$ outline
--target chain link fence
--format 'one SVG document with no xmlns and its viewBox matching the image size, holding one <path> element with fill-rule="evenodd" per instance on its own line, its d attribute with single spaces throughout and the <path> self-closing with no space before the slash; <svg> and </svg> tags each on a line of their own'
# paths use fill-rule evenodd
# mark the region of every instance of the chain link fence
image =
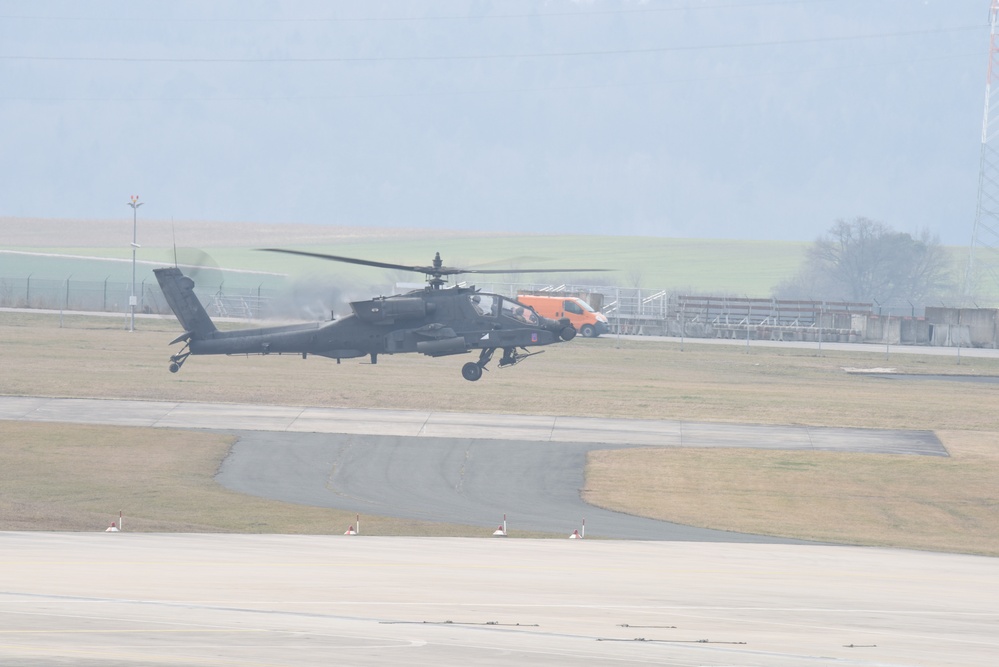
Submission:
<svg viewBox="0 0 999 667">
<path fill-rule="evenodd" d="M 121 313 L 129 312 L 132 283 L 107 280 L 99 281 L 38 279 L 30 277 L 24 278 L 0 278 L 0 307 L 77 311 Z M 225 288 L 221 285 L 216 288 L 201 287 L 195 291 L 212 317 L 251 319 L 261 319 L 269 316 L 271 303 L 275 295 L 273 290 L 237 288 Z M 169 315 L 171 311 L 157 283 L 146 280 L 135 283 L 136 313 Z"/>
<path fill-rule="evenodd" d="M 520 294 L 547 294 L 579 297 L 608 317 L 610 333 L 701 338 L 833 342 L 888 342 L 896 344 L 995 347 L 999 341 L 999 313 L 994 309 L 928 308 L 912 304 L 882 304 L 788 300 L 727 296 L 686 295 L 677 291 L 572 284 L 504 283 L 494 282 L 477 285 L 484 291 L 514 297 Z M 128 313 L 132 286 L 129 282 L 39 279 L 30 277 L 22 278 L 0 277 L 0 307 L 119 313 Z M 294 286 L 284 289 L 228 287 L 221 283 L 216 287 L 201 285 L 195 291 L 211 317 L 247 320 L 257 320 L 275 317 L 309 319 L 328 317 L 331 310 L 346 309 L 346 304 L 317 304 L 288 308 L 295 301 Z M 136 284 L 137 313 L 168 315 L 172 314 L 157 283 L 148 279 Z"/>
</svg>

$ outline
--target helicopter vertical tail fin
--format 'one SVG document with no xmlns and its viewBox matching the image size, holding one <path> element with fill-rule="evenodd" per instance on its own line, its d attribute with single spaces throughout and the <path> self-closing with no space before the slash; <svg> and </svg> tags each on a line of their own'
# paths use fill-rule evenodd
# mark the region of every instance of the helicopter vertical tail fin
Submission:
<svg viewBox="0 0 999 667">
<path fill-rule="evenodd" d="M 182 273 L 179 268 L 171 267 L 154 269 L 154 272 L 167 302 L 183 327 L 194 339 L 210 337 L 217 329 L 193 290 L 195 285 L 193 280 Z"/>
</svg>

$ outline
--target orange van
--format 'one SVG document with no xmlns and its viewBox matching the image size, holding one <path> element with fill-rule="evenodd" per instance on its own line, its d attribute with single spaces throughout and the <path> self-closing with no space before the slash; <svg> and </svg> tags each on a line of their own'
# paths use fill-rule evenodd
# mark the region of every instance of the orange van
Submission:
<svg viewBox="0 0 999 667">
<path fill-rule="evenodd" d="M 608 321 L 605 315 L 596 311 L 587 303 L 578 297 L 564 296 L 546 296 L 526 294 L 518 294 L 517 301 L 534 309 L 538 315 L 552 319 L 568 318 L 573 327 L 584 337 L 595 337 L 609 331 Z"/>
</svg>

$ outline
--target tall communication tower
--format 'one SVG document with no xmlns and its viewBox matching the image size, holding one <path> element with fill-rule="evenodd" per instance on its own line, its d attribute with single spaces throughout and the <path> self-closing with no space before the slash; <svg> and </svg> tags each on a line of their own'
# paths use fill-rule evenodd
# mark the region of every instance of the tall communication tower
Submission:
<svg viewBox="0 0 999 667">
<path fill-rule="evenodd" d="M 999 14 L 999 0 L 992 0 L 990 11 L 990 44 L 983 123 L 977 207 L 964 286 L 964 294 L 969 297 L 989 283 L 988 287 L 999 286 L 999 141 L 996 137 L 996 126 L 999 122 L 999 110 L 993 99 L 999 92 L 994 85 L 999 74 L 999 48 L 996 31 Z"/>
</svg>

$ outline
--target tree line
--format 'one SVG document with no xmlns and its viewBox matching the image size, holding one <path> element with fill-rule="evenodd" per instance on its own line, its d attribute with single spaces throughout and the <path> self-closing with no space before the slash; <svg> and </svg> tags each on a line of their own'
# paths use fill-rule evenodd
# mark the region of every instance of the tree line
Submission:
<svg viewBox="0 0 999 667">
<path fill-rule="evenodd" d="M 956 285 L 950 256 L 940 244 L 938 237 L 924 230 L 915 236 L 895 230 L 887 224 L 863 217 L 857 217 L 850 221 L 838 220 L 808 248 L 803 265 L 795 275 L 779 284 L 773 290 L 774 298 L 861 302 L 879 304 L 905 303 L 922 304 L 956 296 Z"/>
</svg>

